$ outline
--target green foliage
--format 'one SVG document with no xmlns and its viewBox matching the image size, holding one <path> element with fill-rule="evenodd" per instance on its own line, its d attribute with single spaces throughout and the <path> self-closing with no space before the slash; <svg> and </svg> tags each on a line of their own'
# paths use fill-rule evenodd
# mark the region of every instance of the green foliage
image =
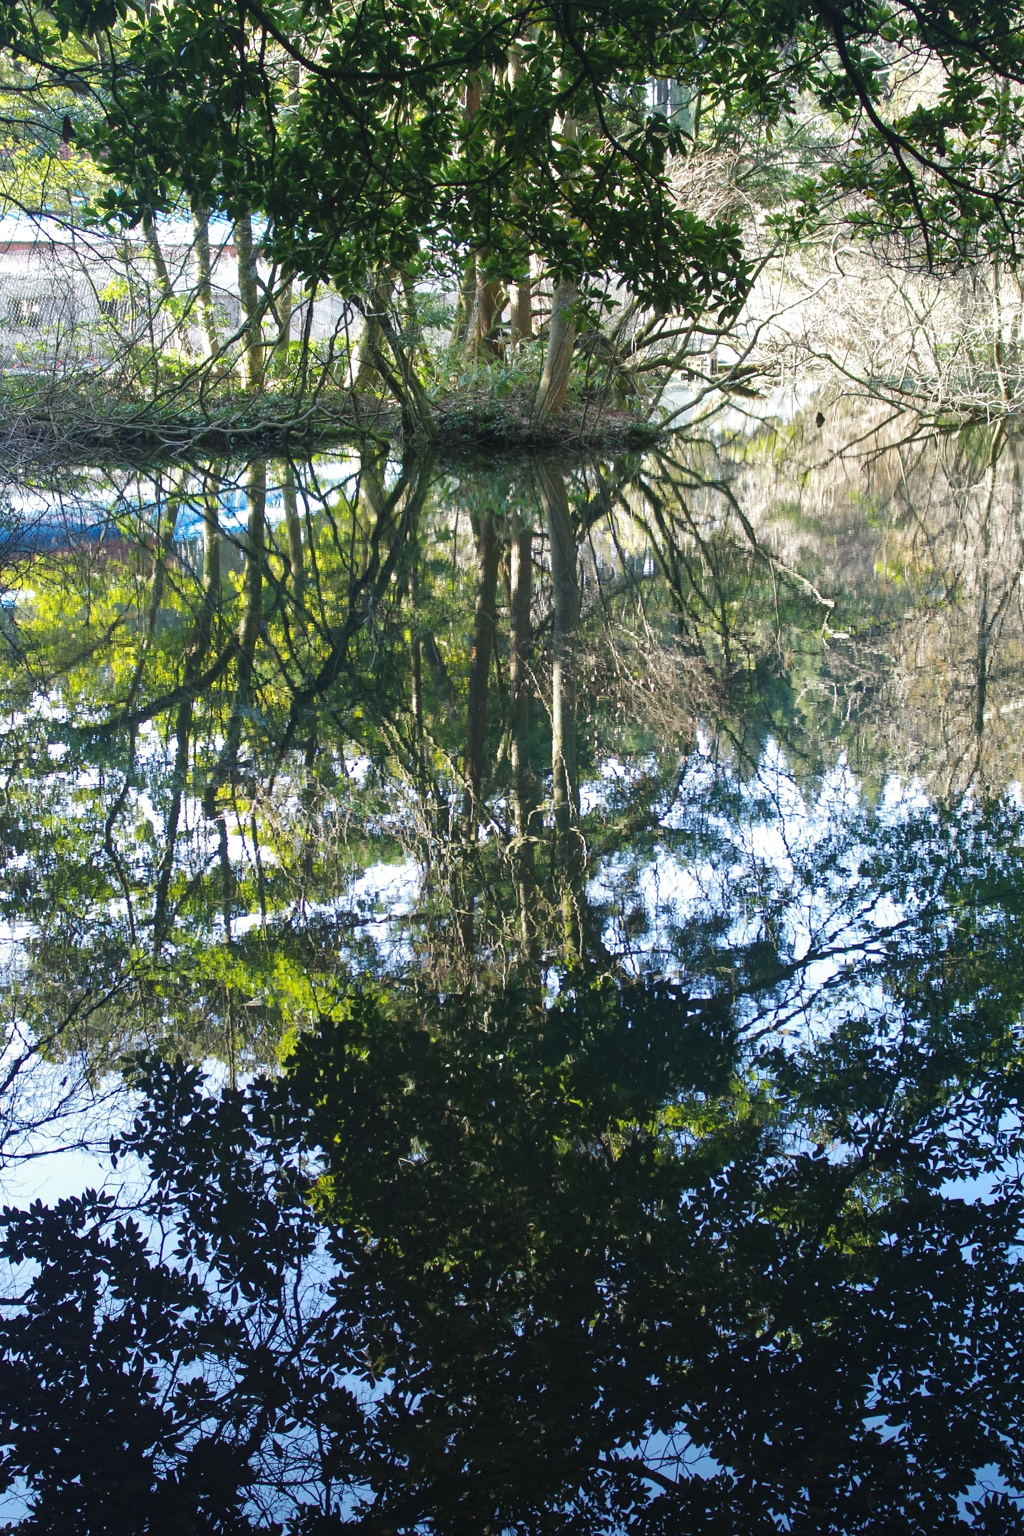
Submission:
<svg viewBox="0 0 1024 1536">
<path fill-rule="evenodd" d="M 1017 89 L 1022 69 L 1018 29 L 1004 5 L 937 19 L 899 4 L 821 12 L 800 4 L 692 8 L 685 21 L 661 0 L 633 0 L 610 19 L 603 6 L 532 12 L 528 20 L 500 6 L 380 5 L 299 17 L 287 6 L 243 16 L 242 34 L 214 0 L 134 16 L 124 27 L 118 86 L 93 141 L 115 179 L 106 206 L 135 217 L 179 192 L 233 212 L 259 207 L 272 221 L 267 246 L 296 272 L 331 277 L 345 292 L 361 290 L 368 270 L 395 266 L 415 272 L 426 250 L 486 247 L 487 261 L 501 277 L 522 276 L 532 251 L 551 269 L 585 279 L 613 272 L 644 302 L 692 313 L 738 307 L 749 276 L 735 224 L 702 219 L 674 202 L 665 179 L 670 156 L 690 147 L 683 130 L 645 102 L 646 81 L 670 76 L 698 101 L 707 133 L 786 128 L 808 100 L 834 117 L 847 133 L 840 161 L 803 188 L 800 226 L 838 191 L 866 191 L 872 202 L 854 216 L 868 227 L 922 242 L 929 261 L 968 251 L 976 240 L 1015 250 Z M 925 52 L 937 87 L 901 106 L 915 50 Z M 468 79 L 479 101 L 467 114 L 462 101 Z"/>
</svg>

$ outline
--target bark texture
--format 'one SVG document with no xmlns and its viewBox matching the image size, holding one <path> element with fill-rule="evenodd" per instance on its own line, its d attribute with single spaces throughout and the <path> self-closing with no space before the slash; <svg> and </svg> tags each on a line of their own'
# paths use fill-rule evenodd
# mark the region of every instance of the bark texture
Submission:
<svg viewBox="0 0 1024 1536">
<path fill-rule="evenodd" d="M 577 286 L 573 279 L 560 279 L 555 287 L 549 326 L 548 348 L 536 399 L 535 414 L 539 421 L 555 420 L 563 414 L 570 376 L 575 338 L 575 326 L 571 311 L 577 297 Z"/>
</svg>

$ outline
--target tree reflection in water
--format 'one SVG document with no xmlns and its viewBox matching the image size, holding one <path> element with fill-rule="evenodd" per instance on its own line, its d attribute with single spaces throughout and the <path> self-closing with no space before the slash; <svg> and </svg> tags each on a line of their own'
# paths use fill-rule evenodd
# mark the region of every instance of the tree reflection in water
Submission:
<svg viewBox="0 0 1024 1536">
<path fill-rule="evenodd" d="M 223 470 L 177 471 L 156 496 L 124 480 L 110 540 L 39 549 L 17 572 L 4 661 L 7 913 L 25 937 L 11 986 L 10 1091 L 33 1065 L 88 1086 L 115 1065 L 134 1088 L 107 1191 L 6 1212 L 1 1419 L 13 1529 L 43 1532 L 723 1532 L 1007 1532 L 1022 1529 L 1021 1143 L 1024 819 L 1014 798 L 991 793 L 1016 715 L 1002 714 L 994 757 L 985 735 L 1018 639 L 1005 560 L 964 599 L 990 616 L 967 799 L 894 793 L 892 711 L 910 632 L 928 627 L 928 593 L 887 576 L 823 578 L 821 524 L 757 504 L 749 462 L 697 444 L 684 460 L 460 475 L 366 459 L 335 489 L 301 466 L 250 465 L 243 507 L 230 519 Z M 1014 507 L 999 500 L 1005 443 L 970 460 L 990 488 L 981 543 Z M 7 1115 L 9 1156 L 34 1126 L 25 1097 Z M 955 731 L 935 782 L 956 788 L 964 739 Z M 946 460 L 935 446 L 919 451 L 936 506 Z M 905 688 L 905 768 L 924 736 Z M 373 911 L 386 868 L 400 872 L 392 910 Z M 906 537 L 898 506 L 878 540 Z M 963 502 L 963 444 L 950 483 Z M 219 1087 L 195 1063 L 221 1058 Z"/>
</svg>

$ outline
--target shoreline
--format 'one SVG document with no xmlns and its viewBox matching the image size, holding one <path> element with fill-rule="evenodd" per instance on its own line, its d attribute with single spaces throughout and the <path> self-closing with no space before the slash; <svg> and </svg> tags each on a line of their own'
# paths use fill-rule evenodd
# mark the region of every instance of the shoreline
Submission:
<svg viewBox="0 0 1024 1536">
<path fill-rule="evenodd" d="M 255 397 L 230 397 L 220 402 L 175 408 L 159 401 L 137 402 L 118 395 L 49 383 L 44 390 L 24 390 L 25 377 L 0 374 L 0 405 L 7 422 L 0 434 L 0 451 L 9 463 L 47 458 L 65 462 L 90 456 L 135 463 L 157 457 L 179 457 L 182 453 L 234 454 L 239 451 L 306 452 L 346 442 L 455 456 L 484 450 L 493 454 L 611 452 L 651 447 L 670 431 L 637 411 L 600 406 L 592 402 L 571 402 L 558 420 L 540 423 L 520 403 L 469 392 L 453 392 L 432 403 L 431 421 L 419 430 L 409 428 L 397 403 L 374 396 L 322 392 L 316 399 L 269 391 Z"/>
</svg>

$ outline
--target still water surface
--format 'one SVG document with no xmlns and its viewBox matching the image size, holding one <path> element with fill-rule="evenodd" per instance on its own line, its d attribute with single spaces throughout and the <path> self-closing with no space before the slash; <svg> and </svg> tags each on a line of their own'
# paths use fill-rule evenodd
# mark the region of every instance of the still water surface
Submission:
<svg viewBox="0 0 1024 1536">
<path fill-rule="evenodd" d="M 0 627 L 0 954 L 5 1011 L 0 1415 L 6 1530 L 94 1535 L 405 1533 L 1000 1533 L 1024 1530 L 1024 1293 L 1021 1286 L 1024 928 L 1022 450 L 1007 430 L 919 436 L 902 423 L 835 411 L 832 423 L 737 439 L 686 439 L 646 458 L 447 465 L 342 451 L 313 461 L 180 464 L 157 471 L 10 472 L 4 489 Z"/>
</svg>

